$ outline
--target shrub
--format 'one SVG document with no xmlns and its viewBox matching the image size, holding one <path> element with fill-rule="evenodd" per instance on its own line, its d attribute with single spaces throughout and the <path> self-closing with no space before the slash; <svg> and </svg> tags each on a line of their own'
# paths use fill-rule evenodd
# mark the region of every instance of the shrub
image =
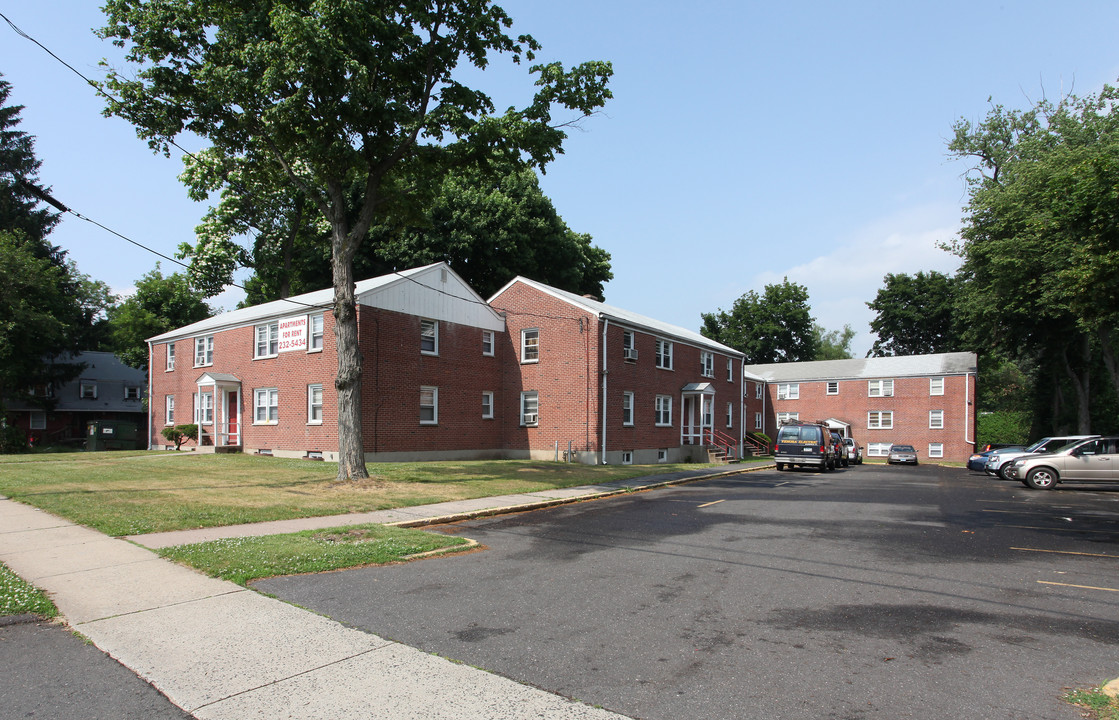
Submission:
<svg viewBox="0 0 1119 720">
<path fill-rule="evenodd" d="M 4 423 L 0 423 L 0 454 L 10 454 L 28 452 L 28 447 L 27 440 L 23 432 L 18 428 Z"/>
<path fill-rule="evenodd" d="M 198 426 L 195 424 L 186 424 L 166 427 L 161 430 L 161 434 L 169 441 L 174 442 L 176 451 L 180 450 L 182 444 L 188 439 L 196 441 L 198 437 Z"/>
</svg>

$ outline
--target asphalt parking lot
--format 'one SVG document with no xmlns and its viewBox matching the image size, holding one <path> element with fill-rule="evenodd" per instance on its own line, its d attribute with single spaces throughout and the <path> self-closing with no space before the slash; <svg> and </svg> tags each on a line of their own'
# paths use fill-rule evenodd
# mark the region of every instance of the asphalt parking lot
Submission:
<svg viewBox="0 0 1119 720">
<path fill-rule="evenodd" d="M 485 548 L 469 554 L 392 566 L 261 581 L 254 587 L 373 633 L 636 718 L 667 720 L 682 718 L 1079 718 L 1079 712 L 1059 699 L 1065 688 L 1095 685 L 1119 676 L 1119 486 L 1064 486 L 1056 492 L 1039 492 L 957 468 L 860 466 L 831 473 L 770 470 L 527 513 L 466 522 L 440 528 L 477 539 Z"/>
</svg>

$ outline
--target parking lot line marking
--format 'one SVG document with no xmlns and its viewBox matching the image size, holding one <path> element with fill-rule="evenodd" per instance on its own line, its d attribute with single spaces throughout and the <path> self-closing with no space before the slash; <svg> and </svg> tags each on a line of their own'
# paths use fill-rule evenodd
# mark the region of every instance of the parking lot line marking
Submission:
<svg viewBox="0 0 1119 720">
<path fill-rule="evenodd" d="M 719 500 L 703 504 L 702 504 L 696 507 L 700 508 L 706 507 L 723 502 L 725 501 L 721 499 L 722 500 Z"/>
<path fill-rule="evenodd" d="M 1061 551 L 1045 549 L 1016 547 L 1011 547 L 1012 550 L 1046 553 L 1073 555 L 1119 559 L 1119 555 L 1102 554 L 1067 551 Z"/>
<path fill-rule="evenodd" d="M 1037 580 L 1038 583 L 1059 586 L 1097 590 L 1113 592 L 1119 592 L 1119 588 L 1112 588 L 1080 585 Z"/>
</svg>

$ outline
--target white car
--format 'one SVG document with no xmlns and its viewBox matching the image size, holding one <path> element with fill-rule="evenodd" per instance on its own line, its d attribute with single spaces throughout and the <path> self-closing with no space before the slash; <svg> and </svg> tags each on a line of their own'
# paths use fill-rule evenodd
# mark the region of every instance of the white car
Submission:
<svg viewBox="0 0 1119 720">
<path fill-rule="evenodd" d="M 862 464 L 862 451 L 860 446 L 851 438 L 849 437 L 844 439 L 845 450 L 849 463 L 856 464 Z"/>
</svg>

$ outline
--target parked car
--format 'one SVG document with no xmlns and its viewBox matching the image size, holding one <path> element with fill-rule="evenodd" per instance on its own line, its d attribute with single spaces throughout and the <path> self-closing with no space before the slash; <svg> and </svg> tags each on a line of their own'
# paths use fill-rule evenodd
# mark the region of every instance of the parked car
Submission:
<svg viewBox="0 0 1119 720">
<path fill-rule="evenodd" d="M 985 470 L 988 475 L 996 475 L 1004 479 L 1010 479 L 1004 471 L 1011 461 L 1026 454 L 1038 454 L 1052 452 L 1072 442 L 1095 437 L 1098 435 L 1067 435 L 1059 436 L 1045 437 L 1022 450 L 1017 451 L 1002 449 L 994 451 L 989 455 Z"/>
<path fill-rule="evenodd" d="M 853 439 L 849 437 L 844 439 L 846 452 L 849 463 L 860 464 L 862 463 L 862 451 L 860 446 Z"/>
<path fill-rule="evenodd" d="M 782 470 L 786 467 L 806 466 L 815 467 L 818 471 L 834 470 L 836 465 L 836 457 L 829 429 L 819 424 L 798 422 L 781 426 L 776 437 L 773 453 L 777 470 Z"/>
<path fill-rule="evenodd" d="M 891 446 L 887 461 L 888 464 L 918 464 L 917 453 L 915 449 L 912 445 L 900 444 L 895 444 Z"/>
<path fill-rule="evenodd" d="M 836 459 L 836 464 L 845 467 L 849 467 L 849 461 L 847 457 L 846 448 L 843 437 L 839 433 L 832 431 L 831 436 L 833 444 L 834 452 Z"/>
<path fill-rule="evenodd" d="M 1071 443 L 1051 453 L 1021 456 L 1013 461 L 1007 472 L 1028 487 L 1034 489 L 1054 489 L 1057 484 L 1067 481 L 1086 481 L 1119 482 L 1119 437 L 1098 437 Z"/>
<path fill-rule="evenodd" d="M 990 454 L 999 451 L 1011 452 L 1014 451 L 1025 451 L 1024 446 L 1011 445 L 995 447 L 971 455 L 967 463 L 967 469 L 984 473 Z"/>
</svg>

